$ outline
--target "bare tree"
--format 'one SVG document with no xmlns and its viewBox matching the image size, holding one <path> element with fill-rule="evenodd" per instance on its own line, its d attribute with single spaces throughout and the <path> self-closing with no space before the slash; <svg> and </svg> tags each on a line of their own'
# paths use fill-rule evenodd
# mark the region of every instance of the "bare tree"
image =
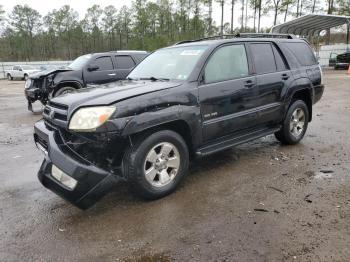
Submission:
<svg viewBox="0 0 350 262">
<path fill-rule="evenodd" d="M 218 0 L 216 1 L 220 4 L 221 8 L 221 22 L 220 31 L 220 35 L 223 35 L 224 27 L 224 8 L 226 1 L 227 0 Z"/>
<path fill-rule="evenodd" d="M 233 27 L 234 23 L 234 14 L 235 2 L 238 0 L 231 0 L 231 20 L 230 29 L 230 33 L 233 34 L 234 26 Z"/>
</svg>

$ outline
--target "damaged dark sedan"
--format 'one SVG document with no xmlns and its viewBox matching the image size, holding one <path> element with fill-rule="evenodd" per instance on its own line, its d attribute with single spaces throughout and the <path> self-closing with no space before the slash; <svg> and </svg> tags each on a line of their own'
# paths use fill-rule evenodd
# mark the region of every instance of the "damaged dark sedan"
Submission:
<svg viewBox="0 0 350 262">
<path fill-rule="evenodd" d="M 44 119 L 36 123 L 34 129 L 34 139 L 36 144 L 44 153 L 45 157 L 38 173 L 39 179 L 43 185 L 80 208 L 88 208 L 107 192 L 116 181 L 125 180 L 135 194 L 147 199 L 155 199 L 163 197 L 173 192 L 184 178 L 188 170 L 190 159 L 207 155 L 271 134 L 284 144 L 295 144 L 301 141 L 312 118 L 313 104 L 320 100 L 323 93 L 322 72 L 310 47 L 305 41 L 288 36 L 284 38 L 264 38 L 233 38 L 229 39 L 188 41 L 158 50 L 147 57 L 129 74 L 126 80 L 104 85 L 99 88 L 86 88 L 76 92 L 57 97 L 48 102 L 43 113 Z"/>
<path fill-rule="evenodd" d="M 52 98 L 63 94 L 72 92 L 85 87 L 90 84 L 99 85 L 124 79 L 136 65 L 140 63 L 148 54 L 146 51 L 112 51 L 114 52 L 88 54 L 79 57 L 72 62 L 69 66 L 57 69 L 47 70 L 31 75 L 27 80 L 25 84 L 25 93 L 28 103 L 28 110 L 33 111 L 31 104 L 38 100 L 44 105 Z"/>
</svg>

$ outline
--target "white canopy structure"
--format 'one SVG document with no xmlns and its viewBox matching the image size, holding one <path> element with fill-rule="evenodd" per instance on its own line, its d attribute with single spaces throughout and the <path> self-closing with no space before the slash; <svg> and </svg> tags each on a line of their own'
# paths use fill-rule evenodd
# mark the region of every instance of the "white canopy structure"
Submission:
<svg viewBox="0 0 350 262">
<path fill-rule="evenodd" d="M 349 44 L 350 16 L 329 15 L 311 14 L 307 14 L 309 15 L 302 16 L 291 21 L 275 26 L 271 29 L 271 33 L 292 34 L 301 36 L 306 37 L 310 37 L 319 36 L 320 32 L 332 28 L 343 25 L 347 25 L 347 44 Z"/>
</svg>

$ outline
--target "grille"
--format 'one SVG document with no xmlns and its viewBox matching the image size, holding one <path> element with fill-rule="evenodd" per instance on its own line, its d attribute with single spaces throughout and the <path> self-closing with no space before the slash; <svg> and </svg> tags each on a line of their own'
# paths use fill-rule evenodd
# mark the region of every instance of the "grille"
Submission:
<svg viewBox="0 0 350 262">
<path fill-rule="evenodd" d="M 44 119 L 52 125 L 61 127 L 66 128 L 67 126 L 67 114 L 68 106 L 61 104 L 56 103 L 49 101 L 47 105 L 46 105 L 44 109 L 43 114 Z"/>
</svg>

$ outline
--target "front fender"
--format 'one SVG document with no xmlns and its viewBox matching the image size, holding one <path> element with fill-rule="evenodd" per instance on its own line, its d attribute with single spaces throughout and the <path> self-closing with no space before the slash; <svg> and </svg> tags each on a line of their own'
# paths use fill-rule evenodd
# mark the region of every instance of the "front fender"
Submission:
<svg viewBox="0 0 350 262">
<path fill-rule="evenodd" d="M 122 132 L 122 136 L 127 136 L 135 134 L 144 131 L 148 129 L 153 128 L 167 124 L 177 121 L 181 121 L 185 122 L 189 129 L 192 140 L 193 145 L 197 145 L 201 140 L 202 135 L 200 125 L 200 112 L 199 108 L 195 106 L 176 105 L 169 107 L 165 108 L 155 111 L 151 111 L 145 112 L 129 118 L 126 122 L 126 124 Z"/>
<path fill-rule="evenodd" d="M 80 88 L 84 87 L 84 84 L 82 80 L 82 74 L 81 70 L 77 70 L 79 71 L 70 71 L 58 72 L 54 77 L 54 88 L 64 85 L 68 85 L 70 84 Z"/>
</svg>

